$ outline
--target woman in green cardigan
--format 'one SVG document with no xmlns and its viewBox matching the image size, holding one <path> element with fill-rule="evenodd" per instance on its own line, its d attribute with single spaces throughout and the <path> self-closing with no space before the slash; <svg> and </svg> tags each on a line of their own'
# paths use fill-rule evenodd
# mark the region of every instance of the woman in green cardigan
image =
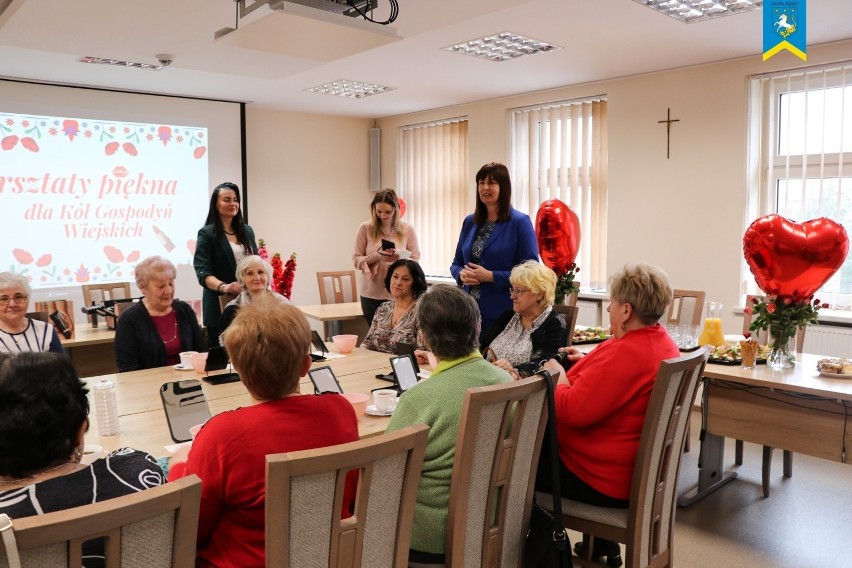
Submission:
<svg viewBox="0 0 852 568">
<path fill-rule="evenodd" d="M 204 289 L 202 297 L 203 320 L 207 330 L 208 346 L 218 346 L 221 313 L 220 296 L 227 295 L 231 300 L 244 289 L 235 279 L 236 265 L 243 257 L 257 253 L 258 250 L 253 229 L 243 222 L 240 205 L 239 188 L 235 183 L 227 182 L 219 185 L 212 192 L 207 219 L 204 226 L 199 230 L 194 258 L 194 266 L 198 280 Z"/>
</svg>

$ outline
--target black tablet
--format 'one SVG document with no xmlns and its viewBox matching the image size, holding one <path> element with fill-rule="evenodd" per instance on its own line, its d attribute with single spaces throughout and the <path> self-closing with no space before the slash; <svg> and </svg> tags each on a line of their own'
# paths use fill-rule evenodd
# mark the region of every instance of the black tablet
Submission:
<svg viewBox="0 0 852 568">
<path fill-rule="evenodd" d="M 205 372 L 215 371 L 227 369 L 229 365 L 229 358 L 227 352 L 224 347 L 218 346 L 209 349 L 205 365 Z M 234 372 L 205 376 L 203 380 L 210 384 L 216 385 L 234 382 L 238 382 L 240 379 L 238 374 Z"/>
<path fill-rule="evenodd" d="M 164 383 L 160 388 L 160 394 L 172 439 L 177 443 L 191 440 L 192 436 L 189 430 L 192 426 L 206 422 L 211 416 L 202 385 L 198 380 L 193 379 Z"/>
<path fill-rule="evenodd" d="M 325 361 L 328 351 L 324 341 L 316 330 L 311 330 L 311 357 L 314 362 Z"/>
<path fill-rule="evenodd" d="M 418 379 L 413 355 L 404 355 L 406 356 L 391 357 L 390 362 L 396 378 L 399 389 L 401 393 L 406 391 L 417 384 Z"/>
<path fill-rule="evenodd" d="M 314 385 L 316 394 L 327 392 L 341 393 L 343 392 L 330 366 L 323 366 L 313 369 L 309 369 L 308 374 L 310 379 Z"/>
</svg>

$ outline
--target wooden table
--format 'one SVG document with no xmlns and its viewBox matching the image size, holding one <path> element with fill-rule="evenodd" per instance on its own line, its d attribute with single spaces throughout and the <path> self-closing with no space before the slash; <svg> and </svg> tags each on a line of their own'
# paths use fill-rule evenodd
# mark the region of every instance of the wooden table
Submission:
<svg viewBox="0 0 852 568">
<path fill-rule="evenodd" d="M 702 460 L 697 487 L 684 494 L 677 502 L 682 506 L 687 506 L 734 479 L 737 473 L 723 471 L 724 438 L 728 437 L 840 462 L 847 463 L 844 447 L 852 450 L 852 427 L 848 424 L 852 409 L 852 380 L 821 377 L 816 369 L 817 362 L 822 356 L 799 353 L 794 369 L 774 371 L 766 365 L 758 365 L 753 369 L 707 363 L 704 374 L 706 378 L 702 411 L 708 430 L 702 443 Z"/>
<path fill-rule="evenodd" d="M 363 313 L 360 302 L 346 302 L 346 303 L 297 306 L 304 313 L 307 318 L 323 322 L 324 339 L 328 340 L 332 335 L 341 334 L 354 334 L 359 336 L 359 345 L 366 335 L 368 328 Z"/>
<path fill-rule="evenodd" d="M 106 375 L 84 379 L 90 388 L 90 403 L 93 409 L 90 415 L 90 426 L 85 443 L 101 445 L 107 451 L 126 446 L 146 451 L 155 456 L 165 455 L 165 446 L 174 443 L 170 436 L 159 393 L 160 386 L 165 382 L 190 379 L 199 379 L 203 376 L 193 371 L 178 371 L 169 367 Z M 375 378 L 376 374 L 390 372 L 389 354 L 356 348 L 351 354 L 324 362 L 314 363 L 313 367 L 327 365 L 331 366 L 345 392 L 358 392 L 368 394 L 375 388 L 387 387 L 389 383 Z M 119 418 L 120 434 L 113 436 L 99 436 L 90 387 L 102 380 L 110 380 L 116 383 Z M 204 391 L 212 414 L 247 406 L 252 402 L 242 382 L 212 385 L 202 381 Z M 384 432 L 389 418 L 364 415 L 358 420 L 359 432 L 362 437 Z M 307 377 L 300 379 L 300 389 L 303 394 L 313 394 L 313 385 Z"/>
<path fill-rule="evenodd" d="M 114 349 L 114 343 L 115 331 L 106 327 L 106 323 L 101 322 L 98 328 L 92 328 L 90 324 L 75 325 L 75 338 L 67 339 L 60 335 L 62 345 L 72 362 L 79 376 L 83 377 L 107 374 L 117 372 Z"/>
</svg>

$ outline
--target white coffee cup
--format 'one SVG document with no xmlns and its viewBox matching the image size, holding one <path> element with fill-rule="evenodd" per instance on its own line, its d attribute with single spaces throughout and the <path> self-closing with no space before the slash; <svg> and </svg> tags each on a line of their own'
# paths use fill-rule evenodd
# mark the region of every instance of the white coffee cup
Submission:
<svg viewBox="0 0 852 568">
<path fill-rule="evenodd" d="M 397 248 L 396 253 L 398 255 L 399 259 L 403 259 L 406 260 L 410 258 L 411 252 L 407 250 L 402 249 L 398 249 Z"/>
<path fill-rule="evenodd" d="M 379 390 L 373 391 L 373 399 L 375 407 L 379 412 L 386 413 L 392 412 L 395 409 L 397 397 L 397 393 L 395 390 L 387 389 L 383 389 Z"/>
<path fill-rule="evenodd" d="M 193 366 L 191 360 L 192 356 L 198 353 L 197 351 L 186 351 L 179 354 L 181 367 L 186 368 L 190 368 Z"/>
</svg>

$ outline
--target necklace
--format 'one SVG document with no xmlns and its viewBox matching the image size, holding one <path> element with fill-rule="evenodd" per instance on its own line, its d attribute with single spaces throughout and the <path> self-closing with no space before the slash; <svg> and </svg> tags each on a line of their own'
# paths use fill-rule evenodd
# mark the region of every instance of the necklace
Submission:
<svg viewBox="0 0 852 568">
<path fill-rule="evenodd" d="M 64 466 L 71 464 L 76 465 L 77 462 L 71 461 L 67 462 L 64 462 L 58 465 L 44 470 L 28 476 L 21 477 L 16 479 L 8 480 L 0 480 L 0 483 L 9 484 L 16 483 L 20 483 L 20 482 L 34 479 L 39 476 L 46 474 L 59 469 Z"/>
<path fill-rule="evenodd" d="M 230 231 L 223 228 L 223 232 L 228 235 L 233 236 L 235 235 L 235 231 Z"/>
<path fill-rule="evenodd" d="M 148 311 L 151 317 L 165 317 L 174 311 L 171 307 L 163 314 L 154 314 L 151 310 L 146 298 L 143 298 L 142 302 L 145 307 Z M 164 344 L 168 344 L 176 339 L 178 334 L 178 324 L 176 315 L 175 314 L 174 334 L 170 339 L 166 340 L 160 334 L 160 338 Z M 157 327 L 155 324 L 155 328 Z"/>
</svg>

